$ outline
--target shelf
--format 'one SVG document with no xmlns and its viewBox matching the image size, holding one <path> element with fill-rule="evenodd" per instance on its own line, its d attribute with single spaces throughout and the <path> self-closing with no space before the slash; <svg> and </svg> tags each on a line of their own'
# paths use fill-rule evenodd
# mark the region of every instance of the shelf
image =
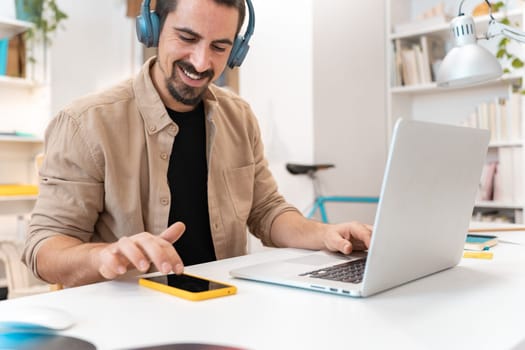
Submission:
<svg viewBox="0 0 525 350">
<path fill-rule="evenodd" d="M 16 87 L 29 88 L 34 88 L 40 86 L 35 81 L 25 78 L 21 78 L 5 76 L 0 76 L 0 86 Z"/>
<path fill-rule="evenodd" d="M 502 141 L 500 142 L 494 142 L 490 143 L 488 147 L 491 148 L 495 148 L 514 147 L 523 147 L 523 141 Z"/>
<path fill-rule="evenodd" d="M 0 195 L 0 202 L 10 202 L 29 201 L 34 201 L 37 199 L 37 195 L 29 195 L 9 196 L 4 196 Z"/>
<path fill-rule="evenodd" d="M 401 39 L 407 38 L 407 39 L 416 37 L 427 34 L 435 34 L 441 36 L 449 36 L 450 26 L 450 22 L 449 22 L 439 24 L 401 33 L 392 33 L 388 36 L 390 40 Z M 496 20 L 500 20 L 506 16 L 513 23 L 518 21 L 521 22 L 523 12 L 521 8 L 508 10 L 505 16 L 505 12 L 497 13 L 493 14 Z M 485 31 L 489 21 L 489 16 L 481 16 L 473 18 L 478 32 Z"/>
<path fill-rule="evenodd" d="M 6 142 L 25 143 L 34 143 L 38 144 L 43 143 L 43 140 L 39 138 L 35 137 L 15 136 L 0 136 L 0 142 Z"/>
<path fill-rule="evenodd" d="M 26 196 L 0 196 L 0 215 L 20 215 L 32 212 L 34 206 L 37 199 L 37 195 L 28 195 Z"/>
<path fill-rule="evenodd" d="M 401 86 L 391 87 L 391 90 L 390 88 L 392 94 L 417 94 L 430 92 L 434 92 L 441 89 L 437 87 L 437 83 L 428 83 L 430 84 L 425 84 L 411 85 Z"/>
<path fill-rule="evenodd" d="M 485 201 L 481 202 L 476 202 L 475 205 L 476 208 L 485 208 L 504 209 L 523 209 L 524 206 L 522 205 L 511 203 L 501 203 L 490 201 Z"/>
<path fill-rule="evenodd" d="M 18 34 L 24 32 L 34 26 L 32 23 L 13 19 L 4 18 L 0 18 L 0 39 L 9 38 Z"/>
<path fill-rule="evenodd" d="M 389 91 L 393 94 L 402 95 L 413 95 L 431 93 L 448 93 L 453 92 L 459 90 L 473 90 L 477 88 L 483 88 L 489 86 L 505 85 L 517 83 L 520 81 L 521 77 L 515 74 L 511 74 L 509 75 L 503 75 L 501 78 L 484 83 L 476 86 L 472 86 L 459 88 L 444 88 L 438 87 L 436 83 L 413 85 L 391 87 Z"/>
</svg>

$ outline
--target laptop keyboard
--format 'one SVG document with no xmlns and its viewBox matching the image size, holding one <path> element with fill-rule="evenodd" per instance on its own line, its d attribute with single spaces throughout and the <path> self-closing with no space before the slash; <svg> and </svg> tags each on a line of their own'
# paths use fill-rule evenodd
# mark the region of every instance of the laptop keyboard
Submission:
<svg viewBox="0 0 525 350">
<path fill-rule="evenodd" d="M 308 276 L 313 278 L 317 278 L 338 281 L 358 284 L 362 281 L 366 262 L 366 258 L 351 261 L 325 268 L 300 274 L 300 276 Z"/>
</svg>

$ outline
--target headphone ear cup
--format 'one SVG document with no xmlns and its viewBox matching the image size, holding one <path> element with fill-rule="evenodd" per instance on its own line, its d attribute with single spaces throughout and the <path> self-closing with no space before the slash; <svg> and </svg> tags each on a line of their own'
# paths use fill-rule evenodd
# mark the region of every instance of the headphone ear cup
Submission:
<svg viewBox="0 0 525 350">
<path fill-rule="evenodd" d="M 151 30 L 152 35 L 151 37 L 152 41 L 151 43 L 151 47 L 157 47 L 158 45 L 160 33 L 160 21 L 158 16 L 156 12 L 152 11 L 149 15 L 150 16 Z"/>
<path fill-rule="evenodd" d="M 231 51 L 228 60 L 227 65 L 231 68 L 237 67 L 241 65 L 247 54 L 249 49 L 249 45 L 247 41 L 242 37 L 238 36 L 235 40 Z"/>
<path fill-rule="evenodd" d="M 138 41 L 147 46 L 148 38 L 148 32 L 147 23 L 141 13 L 136 19 L 136 32 L 138 40 Z"/>
<path fill-rule="evenodd" d="M 160 31 L 160 22 L 158 16 L 155 12 L 151 11 L 152 12 L 145 13 L 141 12 L 141 13 L 136 19 L 136 31 L 138 40 L 147 47 L 154 47 L 158 46 L 158 43 Z"/>
</svg>

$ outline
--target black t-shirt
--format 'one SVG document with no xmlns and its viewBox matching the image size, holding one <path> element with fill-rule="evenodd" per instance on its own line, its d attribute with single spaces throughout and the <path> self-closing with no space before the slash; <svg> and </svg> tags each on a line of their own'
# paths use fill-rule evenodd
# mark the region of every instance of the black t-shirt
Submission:
<svg viewBox="0 0 525 350">
<path fill-rule="evenodd" d="M 168 109 L 168 113 L 171 118 L 179 127 L 179 131 L 174 140 L 167 176 L 171 194 L 171 204 L 169 218 L 169 225 L 181 220 L 186 226 L 186 230 L 174 246 L 185 265 L 192 265 L 216 260 L 210 227 L 207 193 L 207 182 L 206 135 L 204 107 L 202 101 L 193 111 L 181 113 Z"/>
</svg>

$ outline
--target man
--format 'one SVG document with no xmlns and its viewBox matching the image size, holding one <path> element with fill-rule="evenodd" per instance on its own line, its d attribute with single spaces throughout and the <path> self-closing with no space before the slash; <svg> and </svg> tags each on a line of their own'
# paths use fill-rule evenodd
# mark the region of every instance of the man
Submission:
<svg viewBox="0 0 525 350">
<path fill-rule="evenodd" d="M 356 222 L 334 225 L 328 225 L 306 219 L 278 193 L 276 184 L 268 168 L 257 123 L 248 105 L 236 95 L 210 84 L 224 71 L 235 38 L 244 20 L 244 0 L 159 0 L 155 8 L 160 20 L 160 32 L 157 57 L 149 60 L 135 78 L 107 91 L 80 99 L 62 111 L 50 124 L 46 133 L 45 160 L 40 171 L 40 194 L 33 213 L 23 259 L 36 275 L 47 282 L 73 286 L 116 278 L 134 268 L 141 273 L 155 268 L 163 273 L 182 273 L 184 264 L 195 264 L 244 254 L 246 247 L 246 227 L 268 246 L 326 249 L 346 253 L 369 246 L 371 227 Z"/>
</svg>

